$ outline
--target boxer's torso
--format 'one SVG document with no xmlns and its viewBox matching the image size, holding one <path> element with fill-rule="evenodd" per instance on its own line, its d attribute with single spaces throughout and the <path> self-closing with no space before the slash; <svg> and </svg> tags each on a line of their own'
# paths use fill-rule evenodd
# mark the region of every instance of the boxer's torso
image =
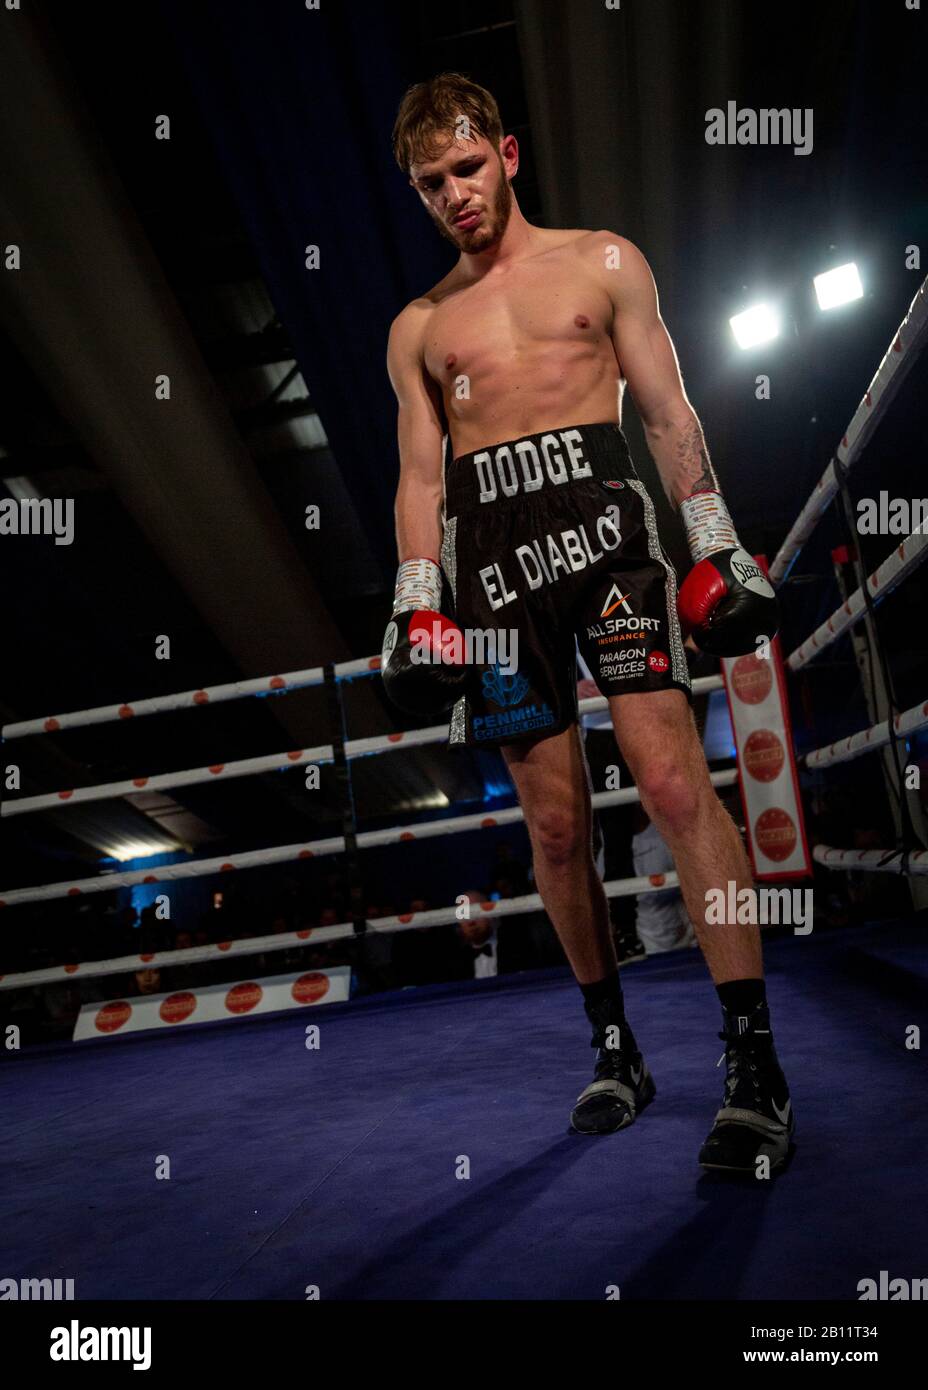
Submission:
<svg viewBox="0 0 928 1390">
<path fill-rule="evenodd" d="M 480 279 L 469 282 L 458 267 L 422 298 L 432 306 L 423 326 L 422 353 L 425 370 L 441 392 L 454 457 L 492 444 L 577 421 L 621 421 L 620 369 L 611 338 L 614 308 L 598 270 L 603 248 L 594 248 L 592 233 L 538 229 L 536 249 L 517 262 L 493 269 Z"/>
</svg>

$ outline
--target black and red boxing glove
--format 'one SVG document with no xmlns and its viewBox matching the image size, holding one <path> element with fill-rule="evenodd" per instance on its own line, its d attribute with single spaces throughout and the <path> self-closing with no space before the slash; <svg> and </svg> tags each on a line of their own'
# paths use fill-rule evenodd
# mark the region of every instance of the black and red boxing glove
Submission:
<svg viewBox="0 0 928 1390">
<path fill-rule="evenodd" d="M 762 569 L 740 543 L 724 501 L 716 490 L 694 493 L 682 502 L 680 508 L 694 565 L 681 586 L 678 597 L 678 612 L 684 628 L 691 630 L 695 642 L 703 650 L 721 657 L 741 656 L 756 651 L 760 638 L 774 639 L 779 623 L 779 610 L 774 591 Z"/>
<path fill-rule="evenodd" d="M 386 628 L 381 657 L 381 671 L 386 692 L 393 703 L 405 712 L 422 717 L 434 717 L 446 712 L 462 693 L 467 677 L 463 631 L 453 621 L 441 613 L 442 574 L 439 565 L 431 559 L 421 558 L 405 561 L 398 570 L 392 617 Z"/>
</svg>

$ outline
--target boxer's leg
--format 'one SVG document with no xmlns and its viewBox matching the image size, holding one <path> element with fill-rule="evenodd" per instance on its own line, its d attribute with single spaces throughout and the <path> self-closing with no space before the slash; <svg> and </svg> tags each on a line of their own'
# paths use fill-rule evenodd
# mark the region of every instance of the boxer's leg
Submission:
<svg viewBox="0 0 928 1390">
<path fill-rule="evenodd" d="M 609 922 L 608 905 L 592 856 L 592 818 L 587 767 L 576 724 L 551 738 L 503 746 L 502 751 L 522 806 L 531 844 L 536 886 L 578 982 L 582 985 L 596 982 L 617 969 Z"/>
<path fill-rule="evenodd" d="M 699 1161 L 706 1167 L 762 1176 L 785 1163 L 794 1123 L 788 1088 L 775 1053 L 764 984 L 759 927 L 735 922 L 709 926 L 706 921 L 707 891 L 720 888 L 726 893 L 730 882 L 737 891 L 754 886 L 749 862 L 737 830 L 714 791 L 691 711 L 683 692 L 667 690 L 611 696 L 610 703 L 618 743 L 634 777 L 644 806 L 672 853 L 685 902 L 722 1003 L 726 1067 L 725 1093 L 715 1124 L 700 1152 Z"/>
<path fill-rule="evenodd" d="M 763 978 L 759 929 L 756 925 L 706 926 L 706 892 L 734 881 L 737 890 L 753 887 L 753 877 L 740 834 L 711 785 L 709 773 L 689 703 L 681 691 L 669 690 L 611 696 L 610 703 L 617 740 L 641 796 L 642 804 L 670 850 L 679 876 L 681 891 L 715 985 L 730 981 Z"/>
<path fill-rule="evenodd" d="M 609 1133 L 630 1125 L 656 1092 L 626 1017 L 610 926 L 608 903 L 593 860 L 591 840 L 592 818 L 588 770 L 576 724 L 558 734 L 543 740 L 505 745 L 502 750 L 516 787 L 530 837 L 536 885 L 583 993 L 585 1009 L 593 1030 L 592 1045 L 597 1049 L 593 1082 L 581 1093 L 571 1117 L 572 1128 L 581 1133 Z"/>
</svg>

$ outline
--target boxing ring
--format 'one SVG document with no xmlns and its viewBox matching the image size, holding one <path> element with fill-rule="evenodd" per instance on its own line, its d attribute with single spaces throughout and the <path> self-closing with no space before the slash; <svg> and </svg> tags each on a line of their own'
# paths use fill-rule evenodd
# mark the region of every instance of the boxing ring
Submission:
<svg viewBox="0 0 928 1390">
<path fill-rule="evenodd" d="M 740 1184 L 697 1170 L 694 1159 L 716 1098 L 717 1004 L 701 960 L 689 951 L 636 963 L 629 1008 L 661 1102 L 619 1137 L 595 1144 L 566 1131 L 570 1105 L 589 1078 L 588 1032 L 569 971 L 556 969 L 366 997 L 230 1021 L 198 1022 L 196 1008 L 167 1028 L 6 1051 L 0 1081 L 6 1126 L 0 1206 L 8 1275 L 75 1278 L 77 1299 L 306 1299 L 312 1289 L 323 1299 L 604 1299 L 611 1288 L 632 1299 L 854 1299 L 857 1281 L 887 1267 L 917 1275 L 924 1252 L 922 1159 L 928 1136 L 910 1030 L 928 1025 L 923 917 L 766 943 L 765 957 L 782 1058 L 800 1120 L 799 1147 L 784 1181 Z M 518 823 L 522 812 L 514 808 L 251 850 L 164 866 L 0 891 L 0 923 L 26 904 L 392 846 L 400 873 L 405 843 Z M 4 801 L 3 818 L 117 796 L 351 760 L 444 742 L 446 728 L 352 740 Z M 916 295 L 828 467 L 770 568 L 781 585 L 818 521 L 836 498 L 925 341 L 928 281 Z M 93 979 L 150 966 L 200 963 L 454 922 L 457 905 L 429 911 L 145 955 L 49 967 L 0 977 L 0 994 L 68 978 Z M 102 724 L 377 676 L 378 658 L 7 724 L 4 743 Z M 872 612 L 928 555 L 924 536 L 908 536 L 786 660 L 795 672 Z M 927 698 L 803 757 L 809 771 L 889 749 L 928 723 Z M 928 852 L 904 835 L 898 845 L 868 852 L 818 843 L 813 858 L 827 870 L 928 875 Z M 609 897 L 658 891 L 677 881 L 670 875 L 610 881 Z M 481 913 L 503 919 L 539 909 L 537 895 L 481 905 Z M 598 808 L 637 800 L 630 788 L 594 796 Z M 721 688 L 720 676 L 693 682 L 696 692 Z M 735 782 L 732 771 L 712 774 L 717 787 Z M 607 707 L 599 698 L 580 703 L 581 713 Z"/>
</svg>

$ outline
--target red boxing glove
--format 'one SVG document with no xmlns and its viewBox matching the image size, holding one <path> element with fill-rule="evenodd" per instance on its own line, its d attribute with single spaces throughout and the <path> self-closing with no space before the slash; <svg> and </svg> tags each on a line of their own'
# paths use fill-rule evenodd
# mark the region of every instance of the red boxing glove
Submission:
<svg viewBox="0 0 928 1390">
<path fill-rule="evenodd" d="M 761 637 L 772 640 L 779 626 L 779 610 L 774 591 L 762 569 L 741 546 L 723 498 L 715 491 L 695 493 L 680 505 L 694 564 L 678 593 L 678 611 L 681 622 L 701 649 L 718 656 L 731 657 L 754 652 Z"/>
<path fill-rule="evenodd" d="M 381 658 L 381 668 L 385 689 L 392 702 L 405 712 L 422 717 L 432 717 L 446 712 L 462 693 L 467 676 L 464 634 L 457 624 L 440 612 L 441 574 L 439 566 L 429 558 L 404 562 L 399 568 L 393 614 L 385 634 Z"/>
<path fill-rule="evenodd" d="M 755 652 L 760 636 L 772 639 L 779 625 L 779 608 L 773 589 L 760 567 L 745 550 L 737 548 L 714 553 L 696 564 L 681 586 L 678 597 L 678 613 L 685 628 L 691 629 L 695 641 L 701 649 L 718 656 L 731 657 Z"/>
</svg>

